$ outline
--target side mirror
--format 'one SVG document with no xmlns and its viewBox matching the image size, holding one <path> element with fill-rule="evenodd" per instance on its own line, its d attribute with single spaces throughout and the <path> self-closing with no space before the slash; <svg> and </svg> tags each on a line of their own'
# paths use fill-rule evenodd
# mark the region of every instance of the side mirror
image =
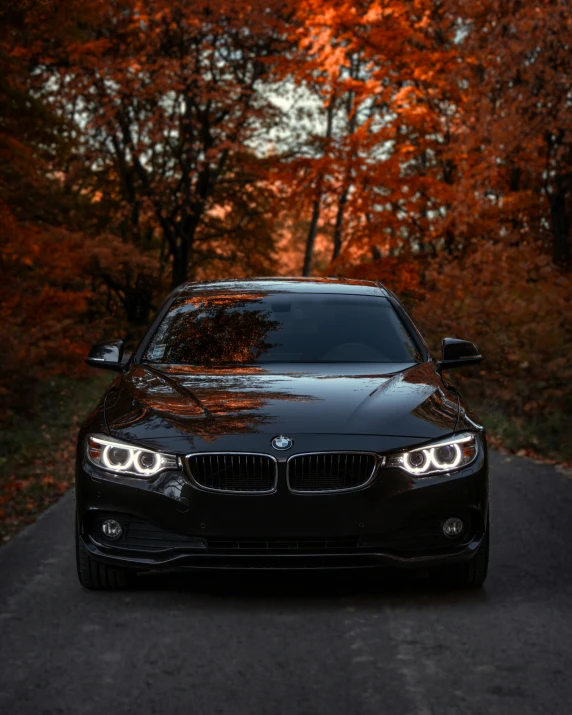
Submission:
<svg viewBox="0 0 572 715">
<path fill-rule="evenodd" d="M 86 362 L 88 366 L 110 370 L 118 372 L 122 372 L 124 368 L 123 360 L 124 342 L 120 340 L 115 342 L 107 344 L 97 344 L 92 347 Z"/>
<path fill-rule="evenodd" d="M 442 342 L 442 360 L 437 364 L 440 370 L 462 367 L 476 364 L 482 361 L 482 357 L 477 346 L 471 342 L 454 338 L 444 338 Z"/>
</svg>

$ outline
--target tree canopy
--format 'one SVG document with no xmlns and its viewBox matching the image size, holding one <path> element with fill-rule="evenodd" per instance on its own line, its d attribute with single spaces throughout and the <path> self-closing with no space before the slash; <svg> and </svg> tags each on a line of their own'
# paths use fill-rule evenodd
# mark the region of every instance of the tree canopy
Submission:
<svg viewBox="0 0 572 715">
<path fill-rule="evenodd" d="M 516 335 L 533 313 L 559 335 L 551 350 L 557 355 L 570 348 L 570 324 L 535 303 L 544 294 L 562 317 L 571 315 L 572 140 L 571 85 L 572 12 L 565 0 L 526 0 L 517 3 L 486 0 L 309 0 L 97 0 L 10 3 L 2 12 L 0 31 L 0 188 L 2 341 L 10 347 L 4 354 L 3 391 L 25 358 L 36 379 L 71 362 L 77 366 L 89 340 L 108 332 L 111 324 L 133 334 L 148 321 L 166 290 L 188 279 L 280 273 L 357 275 L 383 279 L 405 296 L 426 295 L 426 305 L 437 305 L 439 292 L 466 280 L 482 304 L 504 299 L 513 305 L 511 314 L 496 313 L 497 327 L 509 336 L 505 351 L 517 366 L 532 362 Z M 482 329 L 476 309 L 463 318 L 468 336 Z M 510 266 L 518 275 L 504 275 L 498 265 Z"/>
</svg>

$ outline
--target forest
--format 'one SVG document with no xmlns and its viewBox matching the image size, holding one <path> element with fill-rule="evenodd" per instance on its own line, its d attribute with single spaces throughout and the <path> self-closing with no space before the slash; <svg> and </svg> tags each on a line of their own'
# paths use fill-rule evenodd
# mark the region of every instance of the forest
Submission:
<svg viewBox="0 0 572 715">
<path fill-rule="evenodd" d="M 45 416 L 62 405 L 80 419 L 97 397 L 101 377 L 90 377 L 84 362 L 91 343 L 123 336 L 133 345 L 170 289 L 186 280 L 269 275 L 342 276 L 379 280 L 399 295 L 438 354 L 443 336 L 475 340 L 486 360 L 457 379 L 477 408 L 495 443 L 514 451 L 561 462 L 572 460 L 569 436 L 572 424 L 572 10 L 567 0 L 95 0 L 8 0 L 0 12 L 0 405 L 0 515 L 15 526 L 68 487 L 71 471 L 55 469 L 56 454 L 72 463 L 75 425 L 61 421 L 59 433 L 43 434 Z"/>
</svg>

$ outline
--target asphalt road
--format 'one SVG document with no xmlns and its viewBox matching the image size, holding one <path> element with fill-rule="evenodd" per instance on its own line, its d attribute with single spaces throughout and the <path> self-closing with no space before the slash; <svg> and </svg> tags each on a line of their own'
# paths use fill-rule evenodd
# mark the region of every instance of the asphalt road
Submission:
<svg viewBox="0 0 572 715">
<path fill-rule="evenodd" d="M 484 589 L 476 593 L 430 590 L 425 580 L 406 578 L 390 572 L 377 579 L 354 576 L 227 576 L 144 581 L 136 590 L 117 593 L 87 592 L 76 581 L 72 536 L 73 494 L 67 495 L 34 525 L 0 550 L 0 711 L 3 715 L 107 713 L 211 715 L 485 715 L 572 714 L 572 478 L 556 470 L 521 459 L 492 454 L 492 568 Z"/>
</svg>

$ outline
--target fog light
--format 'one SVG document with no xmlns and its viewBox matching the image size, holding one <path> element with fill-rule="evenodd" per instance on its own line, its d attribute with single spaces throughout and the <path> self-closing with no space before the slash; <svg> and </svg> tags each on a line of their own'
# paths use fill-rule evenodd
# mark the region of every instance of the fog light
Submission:
<svg viewBox="0 0 572 715">
<path fill-rule="evenodd" d="M 123 530 L 121 524 L 117 520 L 113 519 L 107 519 L 103 521 L 101 526 L 101 530 L 103 534 L 107 539 L 111 540 L 115 540 L 119 539 L 122 535 Z"/>
<path fill-rule="evenodd" d="M 464 526 L 461 518 L 454 517 L 446 520 L 443 524 L 443 532 L 446 536 L 450 537 L 454 537 L 458 536 L 462 533 Z"/>
</svg>

